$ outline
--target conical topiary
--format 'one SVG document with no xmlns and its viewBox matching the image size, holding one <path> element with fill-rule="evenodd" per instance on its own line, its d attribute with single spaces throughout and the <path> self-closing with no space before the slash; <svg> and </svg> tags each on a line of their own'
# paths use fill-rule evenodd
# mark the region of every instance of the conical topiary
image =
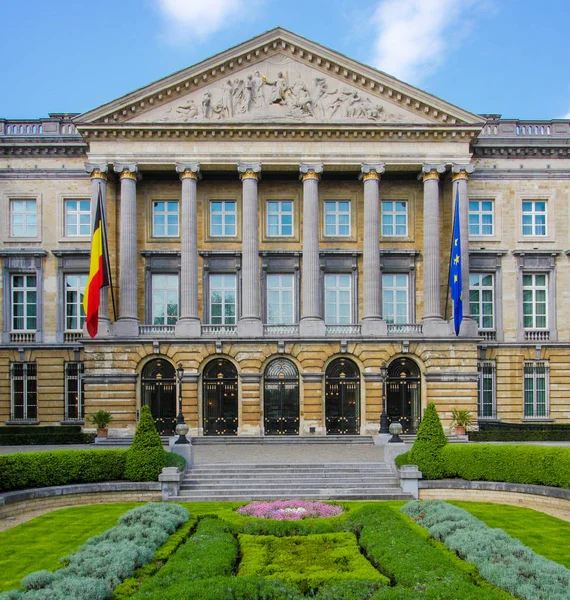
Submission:
<svg viewBox="0 0 570 600">
<path fill-rule="evenodd" d="M 157 481 L 158 477 L 166 463 L 166 453 L 162 445 L 162 442 L 156 430 L 154 421 L 149 406 L 143 406 L 141 409 L 139 422 L 135 433 L 133 442 L 126 455 L 125 478 L 131 481 Z"/>
<path fill-rule="evenodd" d="M 445 470 L 443 462 L 441 458 L 441 449 L 448 443 L 439 416 L 435 407 L 434 403 L 429 403 L 426 408 L 413 446 L 409 454 L 409 462 L 418 466 L 423 475 L 423 479 L 440 479 L 445 476 Z"/>
</svg>

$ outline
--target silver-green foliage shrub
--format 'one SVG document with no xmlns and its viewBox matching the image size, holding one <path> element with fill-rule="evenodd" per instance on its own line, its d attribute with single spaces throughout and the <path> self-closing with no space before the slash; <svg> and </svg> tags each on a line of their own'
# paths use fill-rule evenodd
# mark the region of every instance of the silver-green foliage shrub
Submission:
<svg viewBox="0 0 570 600">
<path fill-rule="evenodd" d="M 439 540 L 465 560 L 476 565 L 481 576 L 491 583 L 524 600 L 568 600 L 570 596 L 570 569 L 536 554 L 518 540 L 511 537 L 501 529 L 491 528 L 465 510 L 441 501 L 415 501 L 403 506 L 402 511 L 428 530 L 431 536 Z"/>
<path fill-rule="evenodd" d="M 155 552 L 181 524 L 188 520 L 189 512 L 180 505 L 162 504 L 148 504 L 131 510 L 119 519 L 118 525 L 97 536 L 91 538 L 73 554 L 60 560 L 67 566 L 54 572 L 40 571 L 27 576 L 21 581 L 26 592 L 12 591 L 0 595 L 0 600 L 104 600 L 111 597 L 115 587 L 134 572 L 139 567 L 149 562 L 153 557 Z"/>
</svg>

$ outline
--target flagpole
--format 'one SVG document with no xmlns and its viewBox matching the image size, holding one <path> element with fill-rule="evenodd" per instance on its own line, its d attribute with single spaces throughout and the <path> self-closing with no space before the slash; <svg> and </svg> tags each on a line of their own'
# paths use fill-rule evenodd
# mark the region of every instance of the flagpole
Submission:
<svg viewBox="0 0 570 600">
<path fill-rule="evenodd" d="M 105 211 L 102 202 L 100 202 L 101 218 L 103 233 L 104 252 L 105 256 L 107 269 L 109 276 L 109 284 L 111 295 L 112 304 L 113 310 L 114 321 L 117 321 L 116 309 L 113 286 L 112 279 L 112 271 L 111 273 L 109 254 L 108 248 L 107 231 L 105 215 Z M 101 190 L 99 190 L 99 194 L 101 195 Z"/>
</svg>

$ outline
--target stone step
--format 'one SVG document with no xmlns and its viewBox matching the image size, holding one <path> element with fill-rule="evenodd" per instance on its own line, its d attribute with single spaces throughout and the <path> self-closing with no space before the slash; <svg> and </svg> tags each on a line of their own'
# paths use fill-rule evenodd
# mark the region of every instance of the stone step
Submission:
<svg viewBox="0 0 570 600">
<path fill-rule="evenodd" d="M 413 496 L 402 492 L 401 488 L 396 488 L 392 489 L 386 489 L 379 493 L 368 493 L 361 490 L 350 492 L 346 490 L 339 490 L 340 493 L 336 493 L 332 490 L 324 490 L 323 492 L 311 493 L 306 491 L 300 494 L 298 492 L 294 493 L 269 494 L 265 493 L 243 493 L 223 496 L 223 501 L 250 501 L 257 500 L 261 501 L 282 500 L 373 500 L 414 500 Z M 205 502 L 220 501 L 220 496 L 218 493 L 214 494 L 202 493 L 190 493 L 186 492 L 168 500 L 179 502 Z"/>
<path fill-rule="evenodd" d="M 225 486 L 208 485 L 190 486 L 181 486 L 179 493 L 181 495 L 188 493 L 209 493 L 223 497 L 229 494 L 237 494 L 254 493 L 271 494 L 275 496 L 279 496 L 284 493 L 291 494 L 302 495 L 306 493 L 320 493 L 332 491 L 337 492 L 341 490 L 346 491 L 362 493 L 378 493 L 382 491 L 396 489 L 401 491 L 397 480 L 365 486 L 360 486 L 349 483 L 345 484 L 337 482 L 329 485 L 297 485 L 293 484 L 289 485 L 278 484 L 265 486 L 253 484 L 247 485 Z"/>
<path fill-rule="evenodd" d="M 373 445 L 374 441 L 372 436 L 364 435 L 360 435 L 298 436 L 286 436 L 276 435 L 274 436 L 198 436 L 192 438 L 192 445 L 216 445 L 223 444 L 234 445 L 247 444 L 258 445 L 285 444 L 290 445 L 323 444 Z"/>
<path fill-rule="evenodd" d="M 310 471 L 313 470 L 328 470 L 333 469 L 337 470 L 352 471 L 359 469 L 366 471 L 372 471 L 376 469 L 389 468 L 385 462 L 365 462 L 359 463 L 342 462 L 338 463 L 241 463 L 237 464 L 225 463 L 205 463 L 197 464 L 192 467 L 192 471 L 203 471 L 210 472 L 214 470 L 235 472 L 240 470 L 245 471 L 279 470 L 290 469 Z"/>
<path fill-rule="evenodd" d="M 237 482 L 256 481 L 266 483 L 279 482 L 292 479 L 279 474 L 273 474 L 269 473 L 262 476 L 258 475 L 245 475 L 241 476 L 235 475 L 225 475 L 222 477 L 207 475 L 194 476 L 191 471 L 183 478 L 183 483 L 188 484 L 216 482 L 225 482 L 230 483 Z M 382 473 L 361 476 L 351 475 L 341 476 L 335 475 L 309 474 L 295 475 L 294 480 L 300 482 L 310 481 L 328 483 L 332 481 L 351 481 L 355 483 L 364 483 L 371 482 L 388 478 L 394 478 L 394 472 L 382 472 Z"/>
</svg>

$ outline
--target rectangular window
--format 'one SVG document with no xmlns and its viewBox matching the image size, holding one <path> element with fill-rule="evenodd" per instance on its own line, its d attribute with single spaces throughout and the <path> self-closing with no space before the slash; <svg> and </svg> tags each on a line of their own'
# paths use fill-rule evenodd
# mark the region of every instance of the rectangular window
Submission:
<svg viewBox="0 0 570 600">
<path fill-rule="evenodd" d="M 332 325 L 337 324 L 351 324 L 351 297 L 352 293 L 351 276 L 347 274 L 326 274 L 324 282 L 325 288 L 325 322 Z"/>
<path fill-rule="evenodd" d="M 210 236 L 215 237 L 235 237 L 237 234 L 237 210 L 235 201 L 210 201 Z"/>
<path fill-rule="evenodd" d="M 162 275 L 152 274 L 152 325 L 175 325 L 177 321 L 179 313 L 179 280 L 178 275 Z"/>
<path fill-rule="evenodd" d="M 495 361 L 480 361 L 478 365 L 479 376 L 478 385 L 478 418 L 496 418 L 496 365 Z"/>
<path fill-rule="evenodd" d="M 548 376 L 548 363 L 545 361 L 525 361 L 524 366 L 524 417 L 548 417 L 549 408 L 548 405 L 548 391 L 549 387 Z"/>
<path fill-rule="evenodd" d="M 547 308 L 547 287 L 548 283 L 546 274 L 537 273 L 539 274 L 523 274 L 523 325 L 525 329 L 548 329 Z"/>
<path fill-rule="evenodd" d="M 480 330 L 495 330 L 494 311 L 494 279 L 493 274 L 475 273 L 471 273 L 469 277 L 470 288 L 469 295 L 471 317 L 476 321 Z"/>
<path fill-rule="evenodd" d="M 82 362 L 69 362 L 65 364 L 65 420 L 80 420 L 84 419 L 84 378 L 83 380 L 84 366 Z"/>
<path fill-rule="evenodd" d="M 324 208 L 325 230 L 325 236 L 332 237 L 347 237 L 351 235 L 351 212 L 350 201 L 324 201 Z"/>
<path fill-rule="evenodd" d="M 293 236 L 293 201 L 288 200 L 283 201 L 269 200 L 266 205 L 267 211 L 267 237 L 289 237 Z"/>
<path fill-rule="evenodd" d="M 210 275 L 209 280 L 209 290 L 210 296 L 209 300 L 210 316 L 210 324 L 229 325 L 236 325 L 237 306 L 236 299 L 236 276 L 232 274 L 221 275 Z"/>
<path fill-rule="evenodd" d="M 11 363 L 10 368 L 11 392 L 11 420 L 37 420 L 37 370 L 36 363 L 24 363 Z"/>
<path fill-rule="evenodd" d="M 65 331 L 82 331 L 86 319 L 83 306 L 83 299 L 88 277 L 88 275 L 70 274 L 65 275 Z"/>
<path fill-rule="evenodd" d="M 393 201 L 387 200 L 382 202 L 381 211 L 382 236 L 387 237 L 408 237 L 408 205 L 407 201 Z"/>
<path fill-rule="evenodd" d="M 36 275 L 19 274 L 13 274 L 11 278 L 12 306 L 12 331 L 37 331 L 37 279 Z"/>
<path fill-rule="evenodd" d="M 290 324 L 294 324 L 294 275 L 290 274 L 268 274 L 266 279 L 267 285 L 267 323 L 275 325 Z"/>
<path fill-rule="evenodd" d="M 383 307 L 384 320 L 388 323 L 409 323 L 409 279 L 407 274 L 382 274 L 382 285 Z"/>
<path fill-rule="evenodd" d="M 179 237 L 179 202 L 174 200 L 170 201 L 153 201 L 152 206 L 152 223 L 153 229 L 152 233 L 153 237 Z"/>
<path fill-rule="evenodd" d="M 10 201 L 10 233 L 11 237 L 37 237 L 37 204 L 35 199 L 26 200 L 22 199 L 15 199 Z"/>
<path fill-rule="evenodd" d="M 469 213 L 468 217 L 469 221 L 469 236 L 490 236 L 494 235 L 494 202 L 491 200 L 469 200 Z"/>
<path fill-rule="evenodd" d="M 64 221 L 65 237 L 71 237 L 90 236 L 91 232 L 91 204 L 90 200 L 80 200 L 70 199 L 64 201 Z"/>
<path fill-rule="evenodd" d="M 522 232 L 523 236 L 546 236 L 547 232 L 546 216 L 546 201 L 522 201 Z"/>
</svg>

